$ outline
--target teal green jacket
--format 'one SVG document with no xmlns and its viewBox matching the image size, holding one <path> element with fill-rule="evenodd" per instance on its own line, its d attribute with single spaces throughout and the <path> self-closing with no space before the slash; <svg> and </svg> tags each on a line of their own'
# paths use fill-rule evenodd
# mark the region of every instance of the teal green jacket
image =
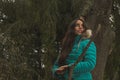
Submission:
<svg viewBox="0 0 120 80">
<path fill-rule="evenodd" d="M 92 76 L 91 72 L 94 68 L 96 64 L 96 47 L 94 43 L 95 42 L 92 42 L 87 50 L 85 55 L 82 61 L 79 62 L 75 67 L 73 71 L 73 72 L 72 76 L 73 80 L 92 80 Z M 70 53 L 66 59 L 66 64 L 70 66 L 76 61 L 81 54 L 83 50 L 86 46 L 90 40 L 91 39 L 82 39 L 80 42 L 80 44 L 79 41 L 81 37 L 80 35 L 77 35 L 75 38 L 74 44 Z M 57 61 L 58 63 L 59 56 L 58 58 L 55 62 L 52 68 L 52 70 L 54 77 L 56 77 L 60 80 L 68 80 L 68 70 L 65 71 L 64 75 L 62 75 L 62 76 L 55 73 L 56 69 L 59 67 Z M 79 44 L 79 48 L 78 48 L 78 44 Z M 76 50 L 77 48 L 79 49 L 77 50 Z"/>
</svg>

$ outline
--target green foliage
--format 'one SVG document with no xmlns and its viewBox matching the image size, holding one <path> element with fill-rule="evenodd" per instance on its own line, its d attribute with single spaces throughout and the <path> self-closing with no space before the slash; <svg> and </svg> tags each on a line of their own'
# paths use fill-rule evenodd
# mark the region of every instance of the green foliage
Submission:
<svg viewBox="0 0 120 80">
<path fill-rule="evenodd" d="M 72 20 L 81 15 L 88 15 L 94 3 L 94 0 L 15 0 L 15 2 L 10 2 L 9 0 L 5 0 L 5 2 L 2 1 L 4 0 L 0 0 L 0 20 L 4 20 L 0 23 L 0 79 L 3 80 L 42 80 L 40 79 L 47 80 L 52 80 L 51 69 L 52 66 L 55 59 L 59 52 L 59 49 L 60 43 L 66 31 L 67 27 Z M 46 65 L 43 69 L 42 64 Z M 116 62 L 117 60 L 118 59 L 114 58 Z M 118 40 L 117 37 L 116 40 Z M 2 16 L 5 15 L 4 17 Z M 120 32 L 116 33 L 117 34 Z"/>
</svg>

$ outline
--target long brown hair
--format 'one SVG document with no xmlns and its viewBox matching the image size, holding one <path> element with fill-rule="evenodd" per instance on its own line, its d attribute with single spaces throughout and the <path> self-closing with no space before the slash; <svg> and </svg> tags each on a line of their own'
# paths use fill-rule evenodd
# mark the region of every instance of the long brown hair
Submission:
<svg viewBox="0 0 120 80">
<path fill-rule="evenodd" d="M 78 18 L 74 20 L 73 20 L 69 26 L 66 33 L 65 32 L 65 37 L 63 38 L 62 45 L 62 49 L 60 57 L 58 61 L 59 66 L 65 65 L 65 62 L 66 58 L 70 52 L 72 48 L 75 37 L 76 36 L 75 32 L 74 28 L 75 30 L 77 20 L 81 20 L 83 22 L 83 26 L 85 30 L 83 31 L 86 31 L 87 27 L 86 26 L 83 18 Z"/>
</svg>

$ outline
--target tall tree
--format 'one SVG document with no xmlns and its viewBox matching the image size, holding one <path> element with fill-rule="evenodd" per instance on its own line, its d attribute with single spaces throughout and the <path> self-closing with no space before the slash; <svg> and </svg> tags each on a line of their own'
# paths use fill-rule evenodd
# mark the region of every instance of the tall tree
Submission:
<svg viewBox="0 0 120 80">
<path fill-rule="evenodd" d="M 114 42 L 114 47 L 112 48 L 113 50 L 111 54 L 109 54 L 108 60 L 106 66 L 105 75 L 105 79 L 114 80 L 119 80 L 120 78 L 119 74 L 120 76 L 120 58 L 119 60 L 120 54 L 119 55 L 120 49 L 120 41 L 119 43 L 120 39 L 120 34 L 119 36 L 120 30 L 120 26 L 119 28 L 120 24 L 119 22 L 120 22 L 119 18 L 120 20 L 120 11 L 119 13 L 120 9 L 120 1 L 118 0 L 114 0 L 113 6 L 112 9 L 112 19 L 113 23 L 112 21 L 114 32 L 115 30 L 115 34 L 116 36 Z"/>
<path fill-rule="evenodd" d="M 100 24 L 101 24 L 102 27 L 100 33 L 99 32 L 98 36 L 95 41 L 96 42 L 97 50 L 97 64 L 95 70 L 94 69 L 93 74 L 94 80 L 103 80 L 104 73 L 105 67 L 107 60 L 108 55 L 110 54 L 110 50 L 112 46 L 113 41 L 115 37 L 115 35 L 111 28 L 110 19 L 109 19 L 111 14 L 112 4 L 113 3 L 112 0 L 95 0 L 92 10 L 91 14 L 88 14 L 88 21 L 89 27 L 90 25 L 93 29 L 94 31 L 99 23 Z"/>
</svg>

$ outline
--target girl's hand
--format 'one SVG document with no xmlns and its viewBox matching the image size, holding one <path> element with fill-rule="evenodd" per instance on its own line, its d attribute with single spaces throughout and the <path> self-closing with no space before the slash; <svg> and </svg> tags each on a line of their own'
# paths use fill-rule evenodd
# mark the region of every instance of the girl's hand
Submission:
<svg viewBox="0 0 120 80">
<path fill-rule="evenodd" d="M 65 65 L 60 67 L 56 70 L 57 75 L 58 74 L 63 74 L 64 72 L 68 67 L 68 65 Z"/>
</svg>

